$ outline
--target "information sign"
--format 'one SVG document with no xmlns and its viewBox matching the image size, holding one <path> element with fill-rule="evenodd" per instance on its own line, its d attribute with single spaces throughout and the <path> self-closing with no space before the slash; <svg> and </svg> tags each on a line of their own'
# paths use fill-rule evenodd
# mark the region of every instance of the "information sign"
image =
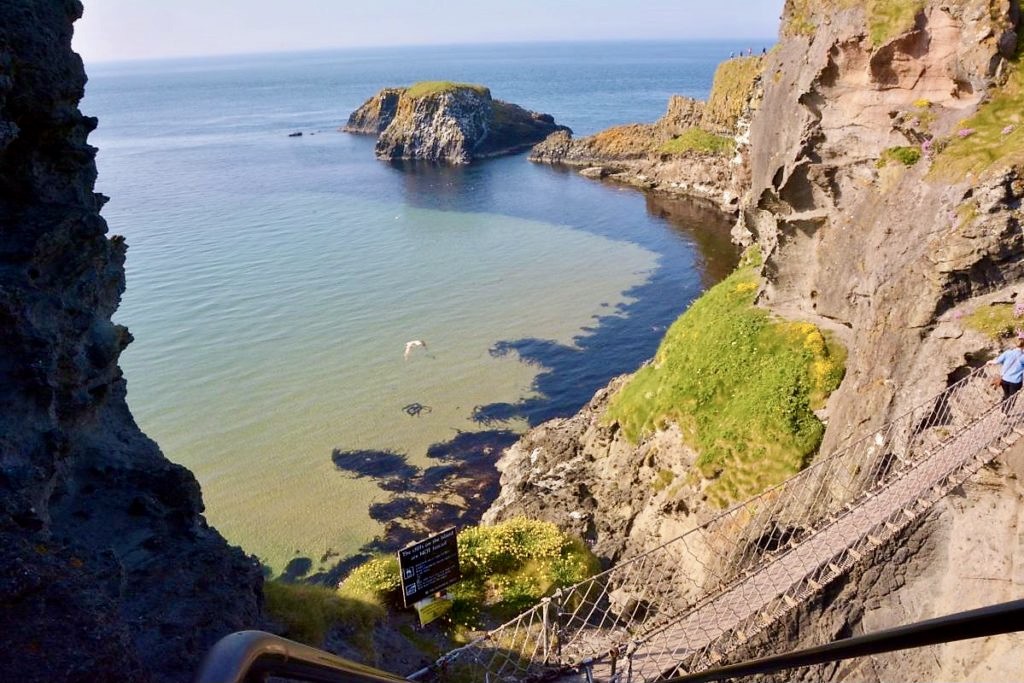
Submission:
<svg viewBox="0 0 1024 683">
<path fill-rule="evenodd" d="M 419 615 L 421 626 L 425 626 L 442 616 L 452 609 L 453 604 L 452 600 L 445 598 L 438 599 L 429 597 L 415 603 L 415 607 Z"/>
<path fill-rule="evenodd" d="M 406 607 L 459 581 L 461 577 L 455 528 L 451 528 L 400 550 L 398 554 L 403 598 Z"/>
</svg>

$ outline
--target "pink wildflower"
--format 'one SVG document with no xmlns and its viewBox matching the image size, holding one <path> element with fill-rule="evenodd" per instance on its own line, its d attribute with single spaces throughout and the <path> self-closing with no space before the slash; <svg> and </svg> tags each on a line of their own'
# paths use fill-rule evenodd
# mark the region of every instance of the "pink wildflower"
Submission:
<svg viewBox="0 0 1024 683">
<path fill-rule="evenodd" d="M 965 129 L 960 129 L 957 133 L 958 137 L 963 138 L 969 137 L 970 136 L 977 132 L 973 129 L 967 128 L 963 128 Z"/>
<path fill-rule="evenodd" d="M 1012 125 L 1007 125 L 1003 130 L 1002 128 L 1001 134 L 1004 136 L 1011 134 L 1015 129 L 1016 128 Z"/>
<path fill-rule="evenodd" d="M 955 320 L 959 320 L 964 316 L 963 311 L 961 311 L 957 310 L 952 313 L 952 318 Z"/>
<path fill-rule="evenodd" d="M 930 138 L 924 140 L 921 144 L 921 151 L 923 155 L 930 158 L 932 154 L 933 140 Z"/>
<path fill-rule="evenodd" d="M 1013 314 L 1015 318 L 1019 318 L 1024 317 L 1024 302 L 1019 302 L 1015 304 Z"/>
</svg>

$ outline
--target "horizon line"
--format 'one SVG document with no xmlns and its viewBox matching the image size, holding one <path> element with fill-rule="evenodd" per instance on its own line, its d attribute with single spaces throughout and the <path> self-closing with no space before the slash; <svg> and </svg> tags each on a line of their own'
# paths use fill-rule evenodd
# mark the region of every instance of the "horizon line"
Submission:
<svg viewBox="0 0 1024 683">
<path fill-rule="evenodd" d="M 350 52 L 395 49 L 422 48 L 480 47 L 580 44 L 644 44 L 727 43 L 731 41 L 757 41 L 768 47 L 779 41 L 777 36 L 746 36 L 703 38 L 686 37 L 674 38 L 596 38 L 545 40 L 516 40 L 481 42 L 410 43 L 355 46 L 329 46 L 298 49 L 283 49 L 279 50 L 230 52 L 107 59 L 88 59 L 76 50 L 86 66 L 95 65 L 121 65 L 238 57 L 261 57 L 339 52 Z"/>
</svg>

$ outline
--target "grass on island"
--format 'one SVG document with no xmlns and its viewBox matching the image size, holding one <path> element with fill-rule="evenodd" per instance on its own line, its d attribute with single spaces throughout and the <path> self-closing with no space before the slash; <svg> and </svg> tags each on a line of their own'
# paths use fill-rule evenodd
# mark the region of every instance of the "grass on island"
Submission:
<svg viewBox="0 0 1024 683">
<path fill-rule="evenodd" d="M 759 56 L 733 58 L 721 63 L 716 70 L 710 95 L 702 117 L 702 126 L 710 130 L 733 131 L 737 122 L 747 106 L 757 78 L 762 74 L 764 60 Z"/>
<path fill-rule="evenodd" d="M 783 28 L 784 35 L 795 35 L 812 36 L 818 28 L 821 18 L 828 14 L 866 4 L 865 8 L 868 27 L 868 33 L 872 46 L 877 48 L 892 39 L 908 31 L 914 27 L 917 15 L 925 6 L 925 0 L 869 0 L 865 3 L 860 0 L 791 0 L 786 22 Z"/>
<path fill-rule="evenodd" d="M 635 442 L 672 422 L 679 423 L 687 443 L 699 451 L 697 466 L 702 477 L 712 480 L 705 490 L 712 504 L 721 506 L 750 497 L 800 471 L 819 447 L 824 427 L 813 413 L 838 386 L 844 374 L 845 350 L 808 323 L 774 321 L 767 312 L 753 305 L 758 285 L 755 255 L 749 256 L 737 271 L 699 298 L 669 329 L 651 365 L 641 369 L 613 398 L 605 419 L 619 424 L 627 437 Z"/>
<path fill-rule="evenodd" d="M 1014 306 L 1009 304 L 995 304 L 988 306 L 983 306 L 965 317 L 963 321 L 965 326 L 980 332 L 995 340 L 999 340 L 1014 336 L 1019 328 L 1024 328 L 1024 320 L 1015 315 Z"/>
<path fill-rule="evenodd" d="M 723 156 L 731 155 L 735 150 L 735 140 L 730 137 L 718 135 L 694 127 L 687 130 L 662 145 L 659 151 L 665 154 L 682 154 L 693 151 Z"/>
<path fill-rule="evenodd" d="M 481 95 L 489 94 L 489 89 L 482 85 L 447 81 L 423 81 L 412 85 L 406 91 L 406 95 L 411 98 L 419 98 L 464 89 L 469 89 L 474 91 Z"/>
<path fill-rule="evenodd" d="M 516 518 L 496 525 L 469 527 L 459 532 L 457 539 L 463 580 L 448 590 L 454 599 L 450 619 L 457 627 L 472 628 L 484 621 L 504 620 L 526 609 L 557 588 L 575 584 L 596 573 L 600 568 L 597 559 L 582 541 L 562 533 L 552 523 Z M 395 557 L 381 557 L 369 561 L 356 569 L 341 583 L 338 592 L 341 597 L 374 610 L 382 616 L 387 608 L 401 605 L 398 565 Z"/>
<path fill-rule="evenodd" d="M 919 147 L 905 147 L 894 147 L 884 150 L 876 165 L 879 169 L 886 166 L 891 162 L 897 162 L 909 167 L 913 166 L 921 160 L 922 153 Z"/>
<path fill-rule="evenodd" d="M 981 106 L 974 116 L 962 122 L 960 128 L 936 156 L 931 172 L 940 179 L 959 179 L 968 174 L 979 176 L 987 172 L 996 172 L 1024 163 L 1024 69 L 1022 65 L 1022 49 L 1024 38 L 1022 33 L 1015 59 L 1011 63 L 1012 70 L 1005 85 L 993 91 L 989 100 Z"/>
</svg>

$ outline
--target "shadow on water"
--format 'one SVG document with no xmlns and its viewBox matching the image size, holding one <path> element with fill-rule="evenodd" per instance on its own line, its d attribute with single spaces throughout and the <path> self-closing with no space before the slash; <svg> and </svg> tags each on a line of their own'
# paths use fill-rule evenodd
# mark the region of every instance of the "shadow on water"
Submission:
<svg viewBox="0 0 1024 683">
<path fill-rule="evenodd" d="M 383 533 L 362 547 L 357 555 L 344 559 L 325 570 L 307 576 L 313 565 L 302 564 L 304 580 L 335 586 L 350 570 L 375 554 L 392 553 L 411 542 L 445 528 L 476 523 L 498 493 L 498 475 L 494 465 L 502 450 L 516 441 L 518 435 L 510 430 L 497 429 L 477 432 L 459 432 L 450 440 L 434 444 L 427 449 L 427 458 L 437 463 L 424 468 L 408 464 L 406 455 L 389 450 L 377 451 L 334 451 L 331 456 L 337 468 L 350 476 L 372 478 L 382 490 L 390 494 L 387 500 L 369 505 L 370 517 L 384 525 Z M 292 579 L 294 559 L 285 571 L 285 578 Z M 331 558 L 329 552 L 320 562 L 324 566 Z"/>
<path fill-rule="evenodd" d="M 513 355 L 541 369 L 532 384 L 532 396 L 513 403 L 494 403 L 473 408 L 471 418 L 487 430 L 457 433 L 451 440 L 431 446 L 426 455 L 438 463 L 422 469 L 409 464 L 404 454 L 393 451 L 334 451 L 331 457 L 338 469 L 351 476 L 372 478 L 391 497 L 370 507 L 371 517 L 384 524 L 384 533 L 362 547 L 360 553 L 306 579 L 332 584 L 373 554 L 394 551 L 412 541 L 448 527 L 476 523 L 498 493 L 498 477 L 494 464 L 502 451 L 519 437 L 502 424 L 521 417 L 531 425 L 574 413 L 615 376 L 632 371 L 653 355 L 666 329 L 701 292 L 727 276 L 737 264 L 738 252 L 728 236 L 734 220 L 715 209 L 686 199 L 645 194 L 613 184 L 583 179 L 570 170 L 530 165 L 520 156 L 461 167 L 392 163 L 388 171 L 400 174 L 407 205 L 437 210 L 497 214 L 550 223 L 555 215 L 562 224 L 615 240 L 630 242 L 657 253 L 657 265 L 643 282 L 623 292 L 624 302 L 599 315 L 568 344 L 537 338 L 500 340 L 489 349 L 493 356 Z"/>
<path fill-rule="evenodd" d="M 679 298 L 673 296 L 678 290 L 678 274 L 663 265 L 646 281 L 623 292 L 628 301 L 606 315 L 601 315 L 568 345 L 545 339 L 529 338 L 499 341 L 489 351 L 494 357 L 515 353 L 522 361 L 542 368 L 531 386 L 535 395 L 515 403 L 495 403 L 474 408 L 472 418 L 480 424 L 490 425 L 517 418 L 524 418 L 532 426 L 576 411 L 615 376 L 634 370 L 653 355 L 666 329 L 702 290 L 724 278 L 736 265 L 737 253 L 728 236 L 730 221 L 719 212 L 682 199 L 648 195 L 645 202 L 648 213 L 667 221 L 676 229 L 682 231 L 697 243 L 704 262 L 692 276 L 701 276 L 701 283 Z"/>
</svg>

